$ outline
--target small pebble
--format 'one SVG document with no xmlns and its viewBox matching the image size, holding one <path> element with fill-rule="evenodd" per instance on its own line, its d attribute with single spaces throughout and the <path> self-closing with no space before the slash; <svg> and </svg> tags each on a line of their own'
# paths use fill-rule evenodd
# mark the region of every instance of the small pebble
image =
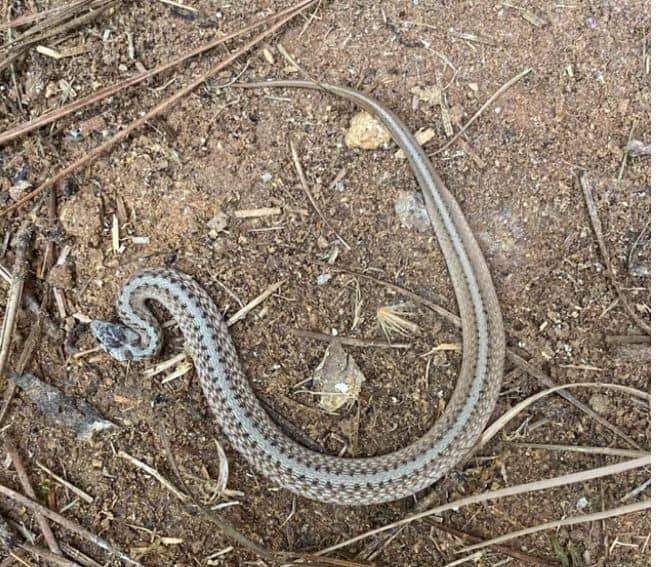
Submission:
<svg viewBox="0 0 658 567">
<path fill-rule="evenodd" d="M 324 273 L 326 274 L 320 274 L 317 278 L 317 284 L 320 285 L 324 285 L 330 281 L 333 275 L 334 274 L 328 273 Z"/>
<path fill-rule="evenodd" d="M 23 179 L 14 184 L 9 190 L 9 194 L 12 200 L 17 201 L 21 199 L 28 191 L 32 187 L 32 183 L 28 181 Z"/>
<path fill-rule="evenodd" d="M 395 203 L 395 211 L 402 225 L 407 228 L 416 230 L 420 232 L 428 232 L 432 226 L 423 200 L 419 193 L 408 191 L 399 193 Z"/>
<path fill-rule="evenodd" d="M 391 138 L 389 132 L 381 123 L 378 119 L 366 112 L 359 112 L 352 117 L 349 129 L 345 136 L 345 143 L 349 148 L 376 149 L 386 147 Z"/>
</svg>

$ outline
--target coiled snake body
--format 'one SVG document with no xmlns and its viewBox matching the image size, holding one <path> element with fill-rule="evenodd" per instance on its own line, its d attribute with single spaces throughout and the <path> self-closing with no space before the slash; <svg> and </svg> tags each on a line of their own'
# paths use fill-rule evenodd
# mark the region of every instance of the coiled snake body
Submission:
<svg viewBox="0 0 658 567">
<path fill-rule="evenodd" d="M 204 289 L 189 276 L 171 269 L 147 269 L 133 274 L 123 287 L 116 307 L 123 325 L 99 321 L 92 322 L 91 328 L 103 349 L 119 360 L 150 358 L 158 352 L 162 342 L 160 327 L 146 304 L 151 300 L 161 303 L 171 314 L 180 327 L 209 405 L 231 443 L 261 473 L 287 489 L 312 499 L 346 505 L 380 503 L 408 496 L 431 484 L 456 465 L 474 445 L 493 411 L 500 388 L 504 361 L 504 329 L 495 290 L 483 255 L 456 201 L 439 178 L 427 157 L 411 133 L 395 115 L 369 96 L 348 88 L 302 81 L 278 81 L 241 85 L 245 87 L 283 87 L 321 89 L 347 99 L 378 117 L 406 155 L 423 193 L 428 213 L 447 264 L 459 307 L 462 331 L 462 366 L 454 392 L 444 412 L 427 433 L 409 446 L 388 454 L 367 458 L 339 458 L 307 449 L 284 434 L 262 408 L 244 374 L 222 315 Z"/>
</svg>

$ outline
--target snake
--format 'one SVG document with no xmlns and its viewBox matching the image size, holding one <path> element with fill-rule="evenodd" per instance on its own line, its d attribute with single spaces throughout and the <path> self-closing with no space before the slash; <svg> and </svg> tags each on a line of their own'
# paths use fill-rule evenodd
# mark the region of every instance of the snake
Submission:
<svg viewBox="0 0 658 567">
<path fill-rule="evenodd" d="M 286 80 L 237 84 L 247 88 L 296 88 L 321 90 L 350 101 L 379 120 L 405 155 L 420 188 L 435 235 L 445 260 L 458 306 L 462 332 L 461 367 L 453 392 L 443 412 L 424 435 L 408 445 L 388 453 L 369 457 L 338 457 L 308 448 L 285 434 L 261 405 L 244 372 L 223 316 L 205 289 L 191 276 L 171 268 L 146 268 L 133 273 L 122 285 L 116 306 L 120 323 L 98 320 L 90 322 L 90 329 L 102 349 L 119 361 L 148 359 L 156 355 L 163 344 L 161 327 L 151 308 L 151 301 L 161 304 L 180 328 L 208 404 L 232 446 L 254 468 L 271 481 L 292 492 L 312 500 L 341 505 L 367 505 L 393 501 L 412 495 L 436 482 L 459 464 L 475 445 L 495 408 L 501 385 L 505 353 L 505 332 L 499 303 L 487 263 L 458 203 L 439 177 L 429 159 L 411 132 L 395 114 L 369 95 L 351 88 L 302 80 Z"/>
</svg>

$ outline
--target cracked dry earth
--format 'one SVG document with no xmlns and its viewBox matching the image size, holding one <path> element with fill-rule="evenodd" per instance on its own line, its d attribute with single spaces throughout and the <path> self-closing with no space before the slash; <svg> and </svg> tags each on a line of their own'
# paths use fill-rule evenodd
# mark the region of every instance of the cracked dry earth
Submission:
<svg viewBox="0 0 658 567">
<path fill-rule="evenodd" d="M 487 258 L 502 308 L 509 348 L 559 383 L 588 382 L 614 383 L 649 392 L 650 348 L 611 284 L 579 181 L 584 174 L 590 183 L 617 284 L 635 318 L 650 321 L 650 157 L 626 153 L 629 136 L 641 145 L 650 143 L 649 1 L 529 2 L 323 1 L 314 18 L 296 20 L 176 106 L 57 187 L 55 216 L 48 213 L 48 200 L 33 214 L 30 205 L 2 218 L 4 265 L 11 267 L 16 251 L 10 240 L 24 220 L 35 225 L 26 290 L 38 299 L 50 295 L 49 317 L 61 333 L 43 333 L 28 370 L 71 397 L 87 402 L 118 426 L 81 442 L 71 431 L 52 425 L 22 391 L 11 402 L 3 424 L 21 452 L 39 499 L 148 565 L 258 565 L 256 555 L 226 537 L 203 515 L 189 512 L 171 492 L 120 455 L 128 453 L 177 483 L 164 438 L 182 479 L 200 496 L 211 496 L 219 470 L 216 441 L 224 448 L 231 471 L 218 515 L 269 550 L 315 551 L 402 518 L 416 507 L 414 499 L 367 507 L 336 507 L 295 497 L 252 471 L 230 446 L 210 412 L 192 370 L 168 381 L 170 370 L 153 378 L 143 374 L 153 363 L 119 363 L 100 353 L 73 356 L 95 346 L 84 318 L 112 318 L 120 283 L 137 268 L 171 266 L 195 276 L 229 317 L 276 282 L 279 289 L 230 328 L 252 387 L 291 435 L 327 453 L 368 457 L 406 446 L 425 432 L 446 404 L 459 370 L 459 332 L 431 311 L 375 281 L 331 269 L 343 268 L 394 283 L 455 311 L 454 297 L 444 262 L 431 232 L 402 224 L 395 208 L 401 194 L 418 192 L 412 174 L 393 146 L 372 150 L 347 148 L 344 137 L 356 109 L 349 103 L 319 92 L 242 90 L 225 86 L 242 71 L 241 80 L 297 76 L 277 49 L 280 43 L 313 78 L 362 89 L 395 111 L 412 130 L 433 129 L 436 136 L 424 145 L 443 180 L 459 201 Z M 145 68 L 150 69 L 216 37 L 289 5 L 285 2 L 189 1 L 196 13 L 161 2 L 122 2 L 80 28 L 44 41 L 45 46 L 73 54 L 58 60 L 31 49 L 0 75 L 0 132 Z M 567 517 L 598 512 L 649 498 L 649 488 L 624 498 L 649 478 L 647 468 L 619 475 L 464 507 L 355 544 L 332 555 L 358 564 L 440 566 L 462 558 L 469 534 L 485 539 Z M 486 446 L 428 491 L 436 502 L 620 462 L 622 457 L 526 446 L 531 444 L 632 449 L 631 445 L 559 397 L 550 395 L 525 410 Z M 3 210 L 26 191 L 91 149 L 210 67 L 225 52 L 220 49 L 0 147 L 0 197 Z M 466 565 L 547 565 L 648 565 L 650 516 L 644 511 L 540 532 L 504 543 L 516 556 L 494 546 Z M 411 344 L 408 350 L 344 346 L 366 378 L 353 406 L 329 414 L 303 383 L 322 360 L 327 344 L 295 335 L 294 328 L 385 342 L 376 318 L 379 308 L 402 304 L 417 332 L 390 339 Z M 616 426 L 642 450 L 650 450 L 649 406 L 610 389 L 580 388 L 572 393 Z M 509 363 L 496 417 L 545 386 Z M 3 22 L 61 4 L 34 0 L 3 3 Z M 528 68 L 533 70 L 492 101 L 456 144 L 441 148 L 508 80 Z M 294 143 L 316 204 L 349 248 L 321 221 L 300 184 L 290 153 Z M 35 315 L 20 311 L 9 366 L 15 365 Z M 54 534 L 104 564 L 107 554 L 56 525 Z M 28 511 L 3 498 L 1 513 L 38 533 L 38 527 Z M 39 462 L 93 497 L 86 503 L 37 466 Z M 183 351 L 179 332 L 170 327 L 161 361 Z M 18 478 L 2 453 L 0 483 L 19 489 Z M 47 248 L 65 261 L 48 275 L 42 269 Z M 251 209 L 270 209 L 266 216 L 244 216 Z M 56 287 L 64 301 L 60 307 L 53 299 Z"/>
</svg>

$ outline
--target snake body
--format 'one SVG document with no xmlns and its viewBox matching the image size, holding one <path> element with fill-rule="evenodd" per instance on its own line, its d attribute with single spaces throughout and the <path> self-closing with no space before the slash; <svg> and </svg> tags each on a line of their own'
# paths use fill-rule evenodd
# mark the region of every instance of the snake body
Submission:
<svg viewBox="0 0 658 567">
<path fill-rule="evenodd" d="M 99 321 L 92 322 L 91 328 L 103 349 L 119 360 L 151 358 L 163 344 L 160 328 L 147 303 L 155 300 L 166 308 L 180 327 L 209 405 L 231 443 L 254 468 L 283 487 L 311 499 L 346 505 L 381 503 L 410 495 L 430 485 L 456 465 L 476 443 L 495 406 L 500 387 L 504 362 L 504 329 L 497 297 L 486 262 L 457 202 L 441 181 L 423 150 L 399 118 L 371 97 L 350 88 L 301 81 L 278 81 L 241 85 L 245 87 L 279 87 L 320 89 L 349 100 L 377 117 L 387 128 L 406 156 L 423 193 L 426 206 L 452 281 L 460 313 L 462 332 L 462 366 L 454 392 L 444 412 L 427 433 L 410 445 L 385 455 L 366 458 L 341 458 L 309 450 L 285 435 L 262 408 L 244 373 L 223 317 L 205 290 L 192 277 L 170 269 L 146 269 L 133 274 L 123 285 L 116 309 L 123 325 Z"/>
</svg>

